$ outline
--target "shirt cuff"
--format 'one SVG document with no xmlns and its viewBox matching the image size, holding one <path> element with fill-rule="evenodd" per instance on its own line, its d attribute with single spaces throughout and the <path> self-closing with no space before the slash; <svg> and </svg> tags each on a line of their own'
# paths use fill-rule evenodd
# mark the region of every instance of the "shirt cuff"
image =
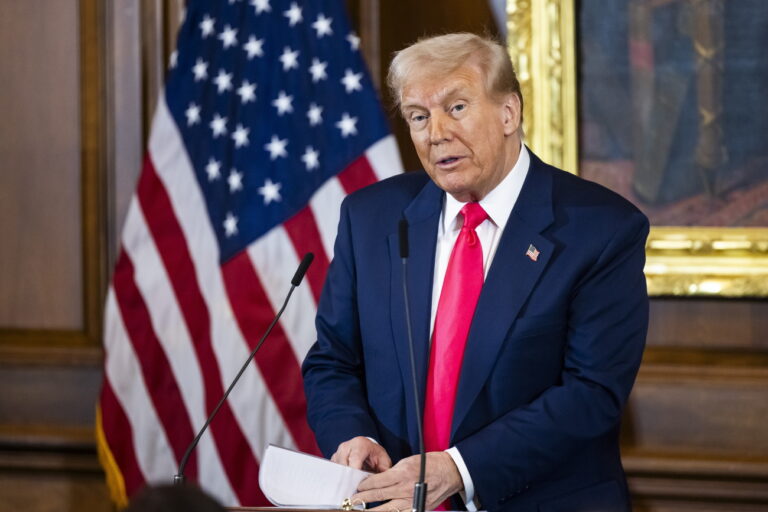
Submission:
<svg viewBox="0 0 768 512">
<path fill-rule="evenodd" d="M 465 489 L 460 493 L 469 512 L 474 512 L 478 510 L 474 502 L 475 492 L 473 482 L 463 458 L 457 448 L 455 446 L 445 450 L 452 458 L 460 474 Z"/>
</svg>

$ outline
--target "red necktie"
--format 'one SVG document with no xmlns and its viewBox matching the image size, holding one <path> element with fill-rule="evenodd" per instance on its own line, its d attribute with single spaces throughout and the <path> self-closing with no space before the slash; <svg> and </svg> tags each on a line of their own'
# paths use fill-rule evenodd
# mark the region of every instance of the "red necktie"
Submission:
<svg viewBox="0 0 768 512">
<path fill-rule="evenodd" d="M 453 248 L 446 272 L 438 304 L 430 352 L 430 362 L 428 371 L 424 419 L 425 447 L 427 451 L 442 451 L 448 449 L 457 388 L 468 334 L 484 280 L 482 246 L 474 229 L 487 218 L 487 214 L 478 203 L 472 202 L 462 207 L 463 225 Z M 435 510 L 447 510 L 447 500 Z"/>
</svg>

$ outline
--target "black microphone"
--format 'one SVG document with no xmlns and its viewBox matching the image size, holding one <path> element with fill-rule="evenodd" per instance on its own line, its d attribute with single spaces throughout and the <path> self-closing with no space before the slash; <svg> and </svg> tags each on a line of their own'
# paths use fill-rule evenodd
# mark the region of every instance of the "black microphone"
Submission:
<svg viewBox="0 0 768 512">
<path fill-rule="evenodd" d="M 314 254 L 308 251 L 304 256 L 297 269 L 291 281 L 292 287 L 298 287 L 312 262 L 314 258 Z"/>
<path fill-rule="evenodd" d="M 412 512 L 424 512 L 427 492 L 427 484 L 425 480 L 426 455 L 424 443 L 421 414 L 421 404 L 419 399 L 413 340 L 410 316 L 406 273 L 407 269 L 407 259 L 409 254 L 408 235 L 408 222 L 402 218 L 399 223 L 399 247 L 402 264 L 402 279 L 407 336 L 408 336 L 412 383 L 415 402 L 420 454 L 420 467 L 419 478 L 414 488 Z"/>
<path fill-rule="evenodd" d="M 408 224 L 405 219 L 401 219 L 399 223 L 399 246 L 400 256 L 403 260 L 403 264 L 405 264 L 406 260 L 409 256 L 408 231 Z"/>
<path fill-rule="evenodd" d="M 308 268 L 313 260 L 314 256 L 311 252 L 305 254 L 291 282 L 291 287 L 282 306 L 253 350 L 214 409 L 211 413 L 202 427 L 185 452 L 179 465 L 178 474 L 174 475 L 173 483 L 177 485 L 185 483 L 184 471 L 190 456 L 204 433 L 235 386 L 239 379 L 255 356 L 258 351 L 274 327 L 284 311 L 295 288 L 299 286 Z"/>
</svg>

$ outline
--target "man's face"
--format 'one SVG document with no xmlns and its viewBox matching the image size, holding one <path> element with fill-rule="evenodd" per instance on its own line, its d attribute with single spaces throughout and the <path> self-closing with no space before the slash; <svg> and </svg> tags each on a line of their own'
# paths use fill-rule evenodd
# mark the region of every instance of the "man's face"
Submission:
<svg viewBox="0 0 768 512">
<path fill-rule="evenodd" d="M 406 82 L 402 95 L 402 112 L 410 130 L 411 137 L 418 155 L 427 173 L 438 186 L 462 202 L 478 201 L 499 184 L 516 162 L 519 152 L 520 139 L 518 133 L 520 115 L 518 98 L 513 94 L 500 101 L 495 101 L 487 94 L 482 74 L 477 66 L 467 63 L 448 75 L 439 77 L 429 73 L 421 73 Z"/>
</svg>

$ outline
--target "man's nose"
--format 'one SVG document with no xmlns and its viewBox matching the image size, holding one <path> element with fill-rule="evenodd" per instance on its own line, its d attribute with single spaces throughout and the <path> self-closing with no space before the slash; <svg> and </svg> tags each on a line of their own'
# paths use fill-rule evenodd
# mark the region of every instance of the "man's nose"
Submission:
<svg viewBox="0 0 768 512">
<path fill-rule="evenodd" d="M 450 139 L 450 132 L 449 121 L 443 112 L 433 114 L 430 118 L 429 129 L 430 144 L 437 145 Z"/>
</svg>

